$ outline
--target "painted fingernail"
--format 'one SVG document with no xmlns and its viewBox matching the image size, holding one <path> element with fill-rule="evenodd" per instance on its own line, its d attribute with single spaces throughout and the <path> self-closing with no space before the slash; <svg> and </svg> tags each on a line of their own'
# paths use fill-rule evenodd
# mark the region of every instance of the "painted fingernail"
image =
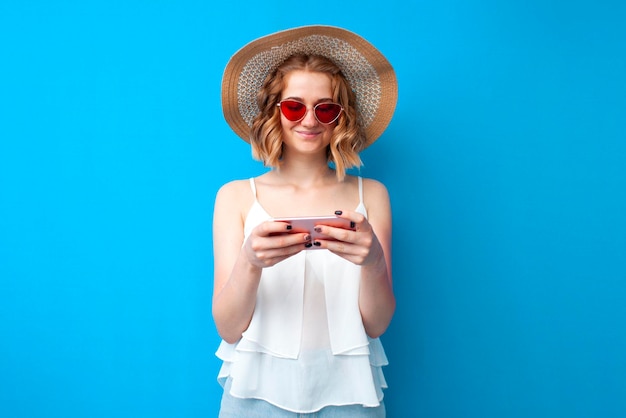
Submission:
<svg viewBox="0 0 626 418">
<path fill-rule="evenodd" d="M 292 225 L 288 224 L 286 227 L 287 230 L 291 230 L 292 229 Z"/>
<path fill-rule="evenodd" d="M 354 221 L 351 221 L 350 224 L 350 228 L 353 229 L 354 229 L 356 225 Z"/>
<path fill-rule="evenodd" d="M 305 240 L 306 241 L 310 241 L 311 239 L 311 237 L 308 233 L 307 236 L 306 234 L 304 238 Z"/>
<path fill-rule="evenodd" d="M 305 247 L 308 248 L 312 247 L 313 244 L 311 242 L 307 242 L 306 244 L 305 242 Z"/>
<path fill-rule="evenodd" d="M 316 241 L 313 243 L 313 245 L 318 246 L 322 245 L 321 244 L 320 242 Z"/>
<path fill-rule="evenodd" d="M 340 210 L 338 210 L 334 212 L 336 216 L 337 215 L 341 215 L 343 212 Z"/>
<path fill-rule="evenodd" d="M 321 233 L 321 227 L 315 227 L 314 230 L 316 232 Z"/>
</svg>

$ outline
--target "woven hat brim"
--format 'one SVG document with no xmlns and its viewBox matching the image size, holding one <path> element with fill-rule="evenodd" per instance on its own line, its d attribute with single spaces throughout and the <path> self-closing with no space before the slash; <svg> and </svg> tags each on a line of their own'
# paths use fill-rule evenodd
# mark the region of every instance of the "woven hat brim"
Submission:
<svg viewBox="0 0 626 418">
<path fill-rule="evenodd" d="M 371 145 L 386 129 L 394 113 L 397 100 L 397 80 L 392 66 L 379 50 L 359 35 L 339 27 L 314 25 L 296 28 L 282 31 L 259 38 L 247 44 L 233 55 L 225 68 L 222 81 L 222 107 L 225 119 L 236 134 L 246 141 L 250 141 L 250 127 L 253 119 L 260 111 L 256 102 L 256 92 L 260 89 L 265 77 L 287 58 L 296 53 L 323 55 L 330 59 L 338 65 L 348 80 L 357 97 L 357 111 L 366 136 L 366 146 Z"/>
</svg>

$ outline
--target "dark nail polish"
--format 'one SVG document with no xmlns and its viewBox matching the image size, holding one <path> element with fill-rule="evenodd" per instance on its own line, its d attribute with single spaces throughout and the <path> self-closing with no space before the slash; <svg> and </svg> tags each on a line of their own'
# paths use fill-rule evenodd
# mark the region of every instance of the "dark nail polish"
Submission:
<svg viewBox="0 0 626 418">
<path fill-rule="evenodd" d="M 312 247 L 313 244 L 311 242 L 307 242 L 306 244 L 305 242 L 305 247 L 308 248 Z"/>
<path fill-rule="evenodd" d="M 311 237 L 308 233 L 307 236 L 306 234 L 304 238 L 306 241 L 310 241 L 311 239 Z"/>
<path fill-rule="evenodd" d="M 288 224 L 286 227 L 287 230 L 291 230 L 292 229 L 292 225 Z"/>
<path fill-rule="evenodd" d="M 350 228 L 353 229 L 354 229 L 356 225 L 354 221 L 351 221 L 350 224 Z"/>
<path fill-rule="evenodd" d="M 334 212 L 336 216 L 337 214 L 338 216 L 342 214 L 343 212 L 340 210 L 338 210 Z"/>
<path fill-rule="evenodd" d="M 314 227 L 314 231 L 318 233 L 321 233 L 321 227 Z"/>
<path fill-rule="evenodd" d="M 316 241 L 313 243 L 313 245 L 318 246 L 322 245 L 321 244 L 320 242 Z"/>
</svg>

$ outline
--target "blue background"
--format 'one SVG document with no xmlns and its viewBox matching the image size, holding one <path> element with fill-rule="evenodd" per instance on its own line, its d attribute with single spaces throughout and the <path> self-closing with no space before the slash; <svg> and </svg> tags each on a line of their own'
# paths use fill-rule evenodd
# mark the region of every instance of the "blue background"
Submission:
<svg viewBox="0 0 626 418">
<path fill-rule="evenodd" d="M 212 264 L 211 222 L 214 194 L 225 181 L 260 174 L 263 166 L 251 159 L 249 147 L 229 130 L 220 110 L 220 84 L 223 69 L 231 54 L 253 38 L 289 27 L 314 23 L 342 26 L 366 37 L 388 57 L 397 71 L 400 94 L 396 113 L 386 133 L 364 153 L 361 174 L 386 182 L 392 198 L 394 221 L 394 284 L 398 302 L 397 314 L 383 339 L 391 364 L 385 369 L 390 387 L 385 398 L 390 417 L 626 417 L 626 3 L 619 1 L 470 0 L 310 3 L 241 1 L 220 6 L 207 1 L 18 1 L 0 0 L 0 417 L 213 417 L 221 394 L 215 378 L 220 364 L 213 355 L 219 341 L 211 318 Z"/>
</svg>

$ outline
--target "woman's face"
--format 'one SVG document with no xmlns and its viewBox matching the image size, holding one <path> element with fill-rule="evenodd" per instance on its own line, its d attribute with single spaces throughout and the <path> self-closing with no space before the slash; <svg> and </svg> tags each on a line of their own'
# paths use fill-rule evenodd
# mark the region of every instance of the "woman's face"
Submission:
<svg viewBox="0 0 626 418">
<path fill-rule="evenodd" d="M 283 158 L 293 153 L 310 154 L 322 154 L 326 159 L 326 150 L 329 144 L 336 122 L 325 124 L 319 123 L 314 114 L 313 107 L 319 103 L 332 101 L 331 77 L 324 73 L 296 70 L 287 74 L 285 78 L 285 87 L 282 93 L 281 100 L 292 99 L 304 103 L 307 107 L 307 112 L 302 120 L 295 122 L 289 121 L 281 112 L 281 122 L 283 133 Z"/>
</svg>

